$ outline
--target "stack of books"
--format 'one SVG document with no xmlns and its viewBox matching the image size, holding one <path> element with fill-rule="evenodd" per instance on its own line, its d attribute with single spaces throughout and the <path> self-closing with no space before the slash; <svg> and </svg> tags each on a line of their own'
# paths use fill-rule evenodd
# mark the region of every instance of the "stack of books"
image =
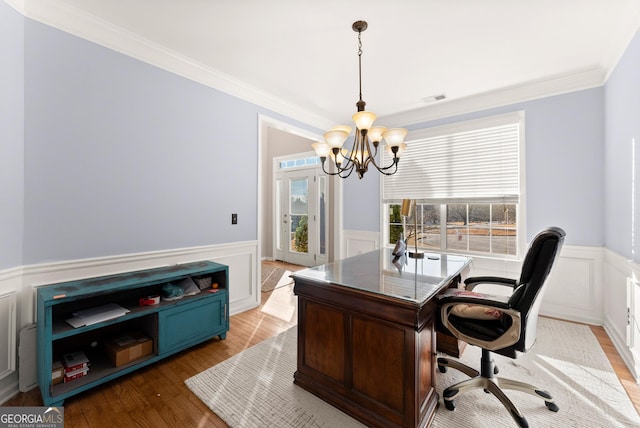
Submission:
<svg viewBox="0 0 640 428">
<path fill-rule="evenodd" d="M 88 373 L 90 367 L 90 363 L 83 351 L 79 351 L 63 354 L 64 377 L 62 382 L 66 383 L 84 376 Z"/>
</svg>

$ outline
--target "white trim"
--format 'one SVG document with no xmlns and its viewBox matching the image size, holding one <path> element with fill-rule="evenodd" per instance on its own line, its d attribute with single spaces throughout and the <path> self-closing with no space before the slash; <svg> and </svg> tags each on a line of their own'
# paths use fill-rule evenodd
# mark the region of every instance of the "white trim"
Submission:
<svg viewBox="0 0 640 428">
<path fill-rule="evenodd" d="M 350 230 L 343 231 L 344 240 L 341 252 L 344 258 L 350 257 L 380 248 L 380 233 L 378 232 Z"/>
<path fill-rule="evenodd" d="M 603 86 L 606 81 L 605 72 L 600 67 L 596 67 L 567 75 L 563 75 L 539 81 L 531 82 L 516 86 L 508 87 L 460 99 L 435 103 L 428 106 L 392 115 L 383 116 L 377 119 L 389 127 L 406 126 L 464 114 L 533 100 Z"/>
<path fill-rule="evenodd" d="M 474 119 L 466 120 L 437 126 L 422 128 L 409 132 L 405 140 L 408 146 L 414 141 L 418 141 L 437 136 L 448 134 L 452 134 L 505 125 L 511 124 L 516 122 L 522 124 L 525 118 L 525 112 L 521 110 L 506 113 L 486 116 Z"/>
<path fill-rule="evenodd" d="M 7 4 L 23 15 L 25 15 L 25 4 L 26 0 L 4 0 Z"/>
<path fill-rule="evenodd" d="M 640 383 L 640 356 L 634 354 L 627 344 L 628 340 L 627 336 L 626 313 L 630 302 L 627 301 L 628 296 L 626 288 L 628 280 L 640 278 L 640 265 L 608 249 L 604 249 L 603 274 L 606 281 L 606 287 L 607 291 L 604 295 L 604 320 L 603 324 L 606 332 L 611 339 L 618 352 L 636 380 Z"/>
<path fill-rule="evenodd" d="M 540 311 L 542 315 L 560 318 L 589 324 L 602 325 L 604 319 L 603 290 L 603 247 L 581 247 L 565 245 L 562 249 L 560 256 L 548 279 L 548 284 Z"/>
<path fill-rule="evenodd" d="M 61 2 L 13 0 L 4 1 L 27 17 L 66 32 L 192 80 L 321 129 L 328 129 L 333 126 L 333 121 L 260 89 L 190 59 L 179 53 L 146 39 L 71 5 Z M 442 101 L 412 110 L 379 117 L 379 121 L 390 127 L 404 126 L 551 96 L 603 86 L 627 48 L 637 24 L 616 38 L 626 43 L 613 43 L 612 46 L 618 46 L 601 65 L 574 72 L 503 88 L 460 99 Z M 640 17 L 635 17 L 634 22 L 640 21 Z"/>
<path fill-rule="evenodd" d="M 293 104 L 283 99 L 259 89 L 228 75 L 197 62 L 179 53 L 144 38 L 73 6 L 62 2 L 34 1 L 27 3 L 21 12 L 27 17 L 134 58 L 244 100 L 323 129 L 332 127 L 332 121 L 306 110 L 301 106 Z"/>
<path fill-rule="evenodd" d="M 38 264 L 23 267 L 22 294 L 18 304 L 21 310 L 19 329 L 36 321 L 35 306 L 35 289 L 44 285 L 106 275 L 185 263 L 202 260 L 212 260 L 229 266 L 230 314 L 237 313 L 260 305 L 258 246 L 257 240 L 222 244 L 113 256 Z M 233 262 L 242 263 L 237 268 L 248 274 L 244 283 L 237 277 L 241 272 L 234 272 Z"/>
<path fill-rule="evenodd" d="M 258 184 L 258 236 L 260 241 L 262 238 L 262 231 L 264 227 L 263 218 L 264 185 L 262 178 L 262 169 L 264 152 L 263 148 L 267 142 L 268 128 L 274 128 L 295 135 L 311 140 L 322 140 L 321 136 L 314 133 L 297 127 L 289 123 L 278 120 L 262 114 L 258 114 L 258 163 L 259 167 Z M 343 216 L 342 215 L 342 203 L 343 187 L 342 180 L 334 178 L 333 199 L 331 202 L 333 213 L 333 219 L 334 223 L 333 228 L 334 234 L 330 238 L 333 248 L 334 259 L 338 261 L 343 253 L 341 249 Z M 328 181 L 329 186 L 332 181 Z M 331 175 L 327 178 L 331 179 Z"/>
<path fill-rule="evenodd" d="M 17 295 L 16 291 L 9 291 L 0 294 L 0 308 L 4 305 L 8 306 L 8 311 L 0 311 L 0 319 L 7 320 L 7 324 L 5 327 L 4 322 L 0 325 L 1 330 L 6 328 L 5 334 L 6 332 L 8 338 L 13 338 L 15 339 L 7 344 L 4 353 L 6 353 L 7 361 L 6 367 L 0 367 L 0 380 L 8 377 L 16 371 L 16 362 L 17 340 L 15 340 L 17 336 L 16 319 L 17 321 L 17 309 L 16 305 L 17 301 Z"/>
</svg>

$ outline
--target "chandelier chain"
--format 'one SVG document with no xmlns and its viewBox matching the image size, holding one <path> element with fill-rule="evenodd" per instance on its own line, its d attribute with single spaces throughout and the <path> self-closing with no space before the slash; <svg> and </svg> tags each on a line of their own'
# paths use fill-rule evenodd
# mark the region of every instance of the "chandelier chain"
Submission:
<svg viewBox="0 0 640 428">
<path fill-rule="evenodd" d="M 362 50 L 361 31 L 358 31 L 358 51 L 359 73 L 359 100 L 362 101 L 362 75 L 361 68 L 362 70 L 361 60 L 363 51 Z"/>
</svg>

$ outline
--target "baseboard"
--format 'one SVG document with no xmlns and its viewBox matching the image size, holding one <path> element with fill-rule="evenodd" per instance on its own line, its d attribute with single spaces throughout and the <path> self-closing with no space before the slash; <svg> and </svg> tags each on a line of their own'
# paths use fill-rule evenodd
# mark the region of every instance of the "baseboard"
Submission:
<svg viewBox="0 0 640 428">
<path fill-rule="evenodd" d="M 640 362 L 635 359 L 633 354 L 627 345 L 625 337 L 622 337 L 614 327 L 610 319 L 606 315 L 603 326 L 607 334 L 627 367 L 637 383 L 640 383 Z"/>
<path fill-rule="evenodd" d="M 16 372 L 10 376 L 1 380 L 0 381 L 0 405 L 1 405 L 19 393 L 18 376 Z"/>
</svg>

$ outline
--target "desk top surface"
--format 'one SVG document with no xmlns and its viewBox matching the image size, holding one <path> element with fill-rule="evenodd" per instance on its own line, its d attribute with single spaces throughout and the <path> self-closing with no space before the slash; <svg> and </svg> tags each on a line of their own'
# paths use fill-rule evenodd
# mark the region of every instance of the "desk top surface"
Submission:
<svg viewBox="0 0 640 428">
<path fill-rule="evenodd" d="M 295 279 L 304 279 L 321 284 L 334 284 L 383 295 L 408 301 L 422 303 L 434 296 L 456 276 L 460 274 L 471 262 L 471 258 L 463 256 L 435 253 L 425 253 L 422 259 L 411 258 L 407 255 L 400 257 L 394 256 L 390 248 L 384 248 L 338 261 L 298 271 L 291 276 Z"/>
</svg>

